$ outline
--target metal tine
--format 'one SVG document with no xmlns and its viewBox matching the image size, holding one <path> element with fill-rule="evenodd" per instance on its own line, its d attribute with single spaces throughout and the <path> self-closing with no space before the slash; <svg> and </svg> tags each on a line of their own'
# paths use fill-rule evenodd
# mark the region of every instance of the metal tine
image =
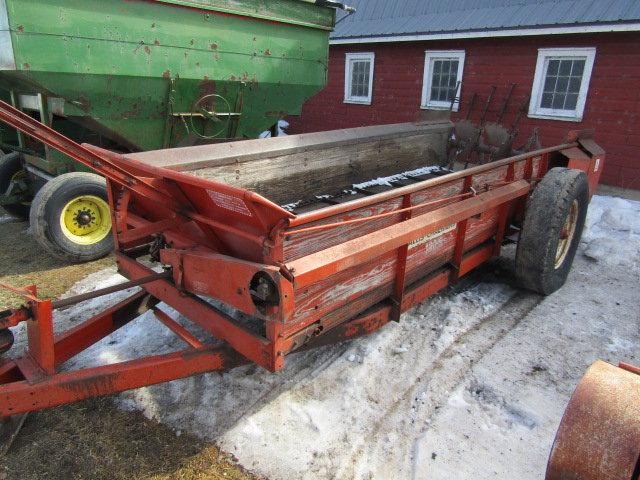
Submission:
<svg viewBox="0 0 640 480">
<path fill-rule="evenodd" d="M 487 114 L 490 106 L 492 102 L 494 96 L 497 89 L 497 86 L 493 85 L 491 88 L 491 91 L 487 99 L 480 121 L 480 127 L 483 127 L 485 123 Z"/>
<path fill-rule="evenodd" d="M 507 110 L 508 106 L 509 103 L 516 85 L 517 84 L 513 83 L 510 86 L 508 93 L 503 102 L 502 108 L 501 109 L 497 118 L 497 123 L 501 122 Z"/>
<path fill-rule="evenodd" d="M 460 101 L 460 97 L 456 95 L 459 93 L 459 89 L 461 85 L 461 81 L 457 81 L 457 82 L 453 90 L 452 99 L 450 104 L 449 111 L 449 112 L 453 111 L 453 106 L 454 108 L 455 103 Z M 452 88 L 448 91 L 451 92 Z"/>
<path fill-rule="evenodd" d="M 481 134 L 486 120 L 486 116 L 493 99 L 497 86 L 493 85 L 490 93 L 485 104 L 476 136 L 474 141 L 471 145 L 467 154 L 465 165 L 464 169 L 466 170 L 469 164 L 471 152 L 478 146 Z"/>
<path fill-rule="evenodd" d="M 465 117 L 465 119 L 469 120 L 477 98 L 477 94 L 478 93 L 474 92 L 470 101 L 467 113 Z"/>
</svg>

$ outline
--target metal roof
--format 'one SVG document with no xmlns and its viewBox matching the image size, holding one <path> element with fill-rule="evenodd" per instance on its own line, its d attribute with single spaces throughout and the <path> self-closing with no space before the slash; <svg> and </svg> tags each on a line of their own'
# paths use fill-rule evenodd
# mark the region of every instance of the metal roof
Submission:
<svg viewBox="0 0 640 480">
<path fill-rule="evenodd" d="M 331 40 L 377 37 L 389 37 L 389 41 L 393 41 L 395 37 L 413 35 L 432 35 L 465 32 L 483 32 L 485 36 L 490 31 L 536 29 L 559 27 L 594 26 L 636 24 L 640 21 L 640 0 L 351 0 L 346 2 L 357 8 L 356 13 L 339 22 L 331 36 Z"/>
</svg>

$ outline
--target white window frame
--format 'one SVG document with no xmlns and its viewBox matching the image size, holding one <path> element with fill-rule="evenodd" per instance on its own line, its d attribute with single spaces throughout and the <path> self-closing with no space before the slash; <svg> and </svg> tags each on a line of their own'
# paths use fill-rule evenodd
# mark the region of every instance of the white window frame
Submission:
<svg viewBox="0 0 640 480">
<path fill-rule="evenodd" d="M 583 47 L 579 48 L 544 48 L 538 49 L 538 54 L 534 79 L 533 83 L 528 116 L 532 118 L 551 119 L 578 122 L 582 121 L 585 106 L 596 53 L 596 47 Z M 543 92 L 549 61 L 552 60 L 579 59 L 585 59 L 585 63 L 581 85 L 575 110 L 560 110 L 540 107 L 542 99 Z"/>
<path fill-rule="evenodd" d="M 465 50 L 427 50 L 425 53 L 425 58 L 423 78 L 423 84 L 421 100 L 421 109 L 447 110 L 451 108 L 451 102 L 439 101 L 433 101 L 429 100 L 433 78 L 433 64 L 435 60 L 441 60 L 458 59 L 458 68 L 456 82 L 460 82 L 457 90 L 455 93 L 455 101 L 452 110 L 457 112 L 459 108 L 460 91 L 461 91 L 465 57 Z"/>
<path fill-rule="evenodd" d="M 365 105 L 371 105 L 372 101 L 374 65 L 375 61 L 375 54 L 372 52 L 361 52 L 357 53 L 346 53 L 345 60 L 345 70 L 344 93 L 344 103 L 360 104 Z M 368 96 L 351 96 L 352 76 L 352 62 L 361 60 L 367 60 L 370 62 L 369 75 Z"/>
</svg>

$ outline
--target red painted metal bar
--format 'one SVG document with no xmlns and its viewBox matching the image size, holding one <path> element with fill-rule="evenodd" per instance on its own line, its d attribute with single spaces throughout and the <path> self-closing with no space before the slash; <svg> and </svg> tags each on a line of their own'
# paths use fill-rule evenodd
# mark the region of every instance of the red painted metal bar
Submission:
<svg viewBox="0 0 640 480">
<path fill-rule="evenodd" d="M 91 318 L 68 330 L 56 337 L 53 350 L 55 354 L 55 364 L 59 365 L 114 332 L 145 312 L 159 300 L 150 297 L 146 291 L 142 290 Z"/>
<path fill-rule="evenodd" d="M 264 244 L 265 237 L 251 234 L 242 230 L 207 217 L 196 213 L 190 213 L 189 217 L 196 221 L 221 230 L 229 232 L 239 237 L 250 241 L 260 246 Z"/>
<path fill-rule="evenodd" d="M 635 374 L 640 375 L 640 367 L 628 363 L 622 362 L 619 363 L 619 368 Z"/>
<path fill-rule="evenodd" d="M 172 218 L 161 220 L 157 222 L 148 222 L 143 226 L 131 229 L 123 229 L 118 232 L 119 240 L 124 243 L 131 242 L 148 237 L 150 235 L 174 228 L 188 220 L 183 217 L 175 217 Z"/>
<path fill-rule="evenodd" d="M 392 306 L 388 305 L 382 305 L 376 309 L 337 326 L 323 334 L 315 337 L 303 346 L 300 350 L 306 350 L 324 345 L 332 344 L 348 340 L 375 332 L 389 322 L 392 316 Z"/>
<path fill-rule="evenodd" d="M 184 342 L 196 349 L 204 347 L 204 344 L 201 342 L 185 328 L 179 324 L 163 311 L 156 307 L 154 307 L 153 312 L 157 319 L 184 341 Z"/>
<path fill-rule="evenodd" d="M 464 245 L 466 237 L 468 218 L 464 218 L 456 224 L 456 242 L 454 248 L 452 263 L 453 268 L 451 272 L 451 281 L 454 282 L 458 280 L 460 266 L 464 252 Z M 463 187 L 463 191 L 467 191 L 472 188 L 473 176 L 467 176 L 464 180 Z"/>
<path fill-rule="evenodd" d="M 464 256 L 458 271 L 459 276 L 462 276 L 466 274 L 491 258 L 493 254 L 493 245 L 489 244 L 473 250 Z"/>
<path fill-rule="evenodd" d="M 177 289 L 171 282 L 164 279 L 145 285 L 145 290 L 155 297 L 159 298 L 164 302 L 182 314 L 217 338 L 225 341 L 232 347 L 248 359 L 272 371 L 274 363 L 269 348 L 269 342 L 264 338 L 256 335 L 241 327 L 225 314 L 198 298 Z M 134 279 L 149 275 L 152 271 L 148 268 L 122 254 L 117 254 L 117 261 L 120 268 L 128 278 Z"/>
<path fill-rule="evenodd" d="M 403 214 L 410 213 L 416 209 L 434 206 L 448 203 L 457 200 L 467 198 L 474 196 L 474 192 L 468 192 L 441 199 L 404 207 L 380 214 L 332 223 L 319 225 L 286 231 L 285 235 L 289 236 L 323 230 L 371 221 L 403 213 Z M 409 195 L 408 193 L 405 197 Z"/>
<path fill-rule="evenodd" d="M 131 196 L 131 190 L 120 188 L 117 184 L 106 181 L 106 191 L 110 209 L 110 214 L 112 225 L 112 237 L 114 245 L 114 251 L 119 251 L 121 247 L 118 237 L 118 233 L 124 232 L 127 228 L 127 224 L 128 208 L 130 204 Z M 121 209 L 124 211 L 119 211 Z"/>
<path fill-rule="evenodd" d="M 5 102 L 0 100 L 0 120 L 51 147 L 56 149 L 113 181 L 128 188 L 135 188 L 141 194 L 151 199 L 170 205 L 174 205 L 173 199 L 161 193 L 145 180 L 132 175 L 128 172 L 108 159 L 95 153 L 49 127 L 39 122 L 28 115 Z"/>
<path fill-rule="evenodd" d="M 404 295 L 402 307 L 401 308 L 402 312 L 406 311 L 421 302 L 425 299 L 448 286 L 450 282 L 450 269 L 445 269 L 432 275 L 427 279 L 410 288 Z"/>
<path fill-rule="evenodd" d="M 53 313 L 52 305 L 50 300 L 32 302 L 32 308 L 33 318 L 27 321 L 28 352 L 30 356 L 46 374 L 53 374 L 55 370 L 54 337 L 52 311 Z"/>
<path fill-rule="evenodd" d="M 525 195 L 530 190 L 530 184 L 526 181 L 522 180 L 456 203 L 448 205 L 442 208 L 397 224 L 384 228 L 363 236 L 306 256 L 288 263 L 287 267 L 294 275 L 295 286 L 299 288 L 366 261 L 447 226 L 496 207 L 515 198 Z"/>
<path fill-rule="evenodd" d="M 189 349 L 179 352 L 148 357 L 131 361 L 75 371 L 59 373 L 33 384 L 26 381 L 18 381 L 0 386 L 0 417 L 4 417 L 55 406 L 97 396 L 106 395 L 186 377 L 206 372 L 227 370 L 245 362 L 242 357 L 227 347 L 210 347 L 199 349 Z"/>
<path fill-rule="evenodd" d="M 396 264 L 396 275 L 394 289 L 394 294 L 392 298 L 393 303 L 392 314 L 392 319 L 399 322 L 401 314 L 401 310 L 405 289 L 407 262 L 409 243 L 399 246 Z M 411 218 L 413 211 L 406 208 L 411 206 L 411 195 L 408 194 L 403 197 L 403 201 L 402 205 L 405 211 L 402 215 L 402 221 L 405 221 Z"/>
<path fill-rule="evenodd" d="M 511 206 L 510 204 L 504 204 L 499 207 L 498 219 L 498 223 L 495 240 L 494 253 L 493 251 L 494 256 L 498 256 L 500 253 L 506 228 L 506 224 Z M 509 182 L 514 179 L 515 171 L 515 165 L 512 163 L 508 165 L 505 181 Z"/>
<path fill-rule="evenodd" d="M 542 154 L 535 181 L 539 181 L 543 178 L 546 173 L 548 169 L 549 161 L 549 154 L 553 152 L 548 152 L 543 155 Z"/>
</svg>

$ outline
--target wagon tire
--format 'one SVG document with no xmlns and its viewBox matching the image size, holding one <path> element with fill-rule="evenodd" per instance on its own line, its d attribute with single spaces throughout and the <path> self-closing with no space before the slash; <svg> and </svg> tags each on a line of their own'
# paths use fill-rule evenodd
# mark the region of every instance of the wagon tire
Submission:
<svg viewBox="0 0 640 480">
<path fill-rule="evenodd" d="M 0 194 L 5 194 L 9 188 L 12 181 L 18 176 L 26 176 L 21 157 L 18 152 L 13 152 L 6 154 L 0 153 Z M 4 210 L 11 215 L 18 218 L 25 219 L 29 218 L 30 202 L 21 202 L 18 203 L 3 205 Z"/>
<path fill-rule="evenodd" d="M 587 178 L 584 172 L 578 170 L 565 168 L 552 168 L 547 173 L 536 187 L 528 200 L 515 258 L 515 273 L 519 283 L 522 287 L 544 295 L 552 294 L 565 283 L 576 253 L 583 230 L 589 202 L 589 190 Z"/>
<path fill-rule="evenodd" d="M 85 262 L 101 258 L 110 253 L 113 247 L 111 232 L 111 219 L 108 204 L 105 179 L 95 174 L 82 172 L 74 172 L 58 176 L 46 183 L 37 193 L 32 203 L 30 214 L 30 224 L 32 233 L 40 245 L 49 253 L 58 258 L 75 263 Z"/>
</svg>

